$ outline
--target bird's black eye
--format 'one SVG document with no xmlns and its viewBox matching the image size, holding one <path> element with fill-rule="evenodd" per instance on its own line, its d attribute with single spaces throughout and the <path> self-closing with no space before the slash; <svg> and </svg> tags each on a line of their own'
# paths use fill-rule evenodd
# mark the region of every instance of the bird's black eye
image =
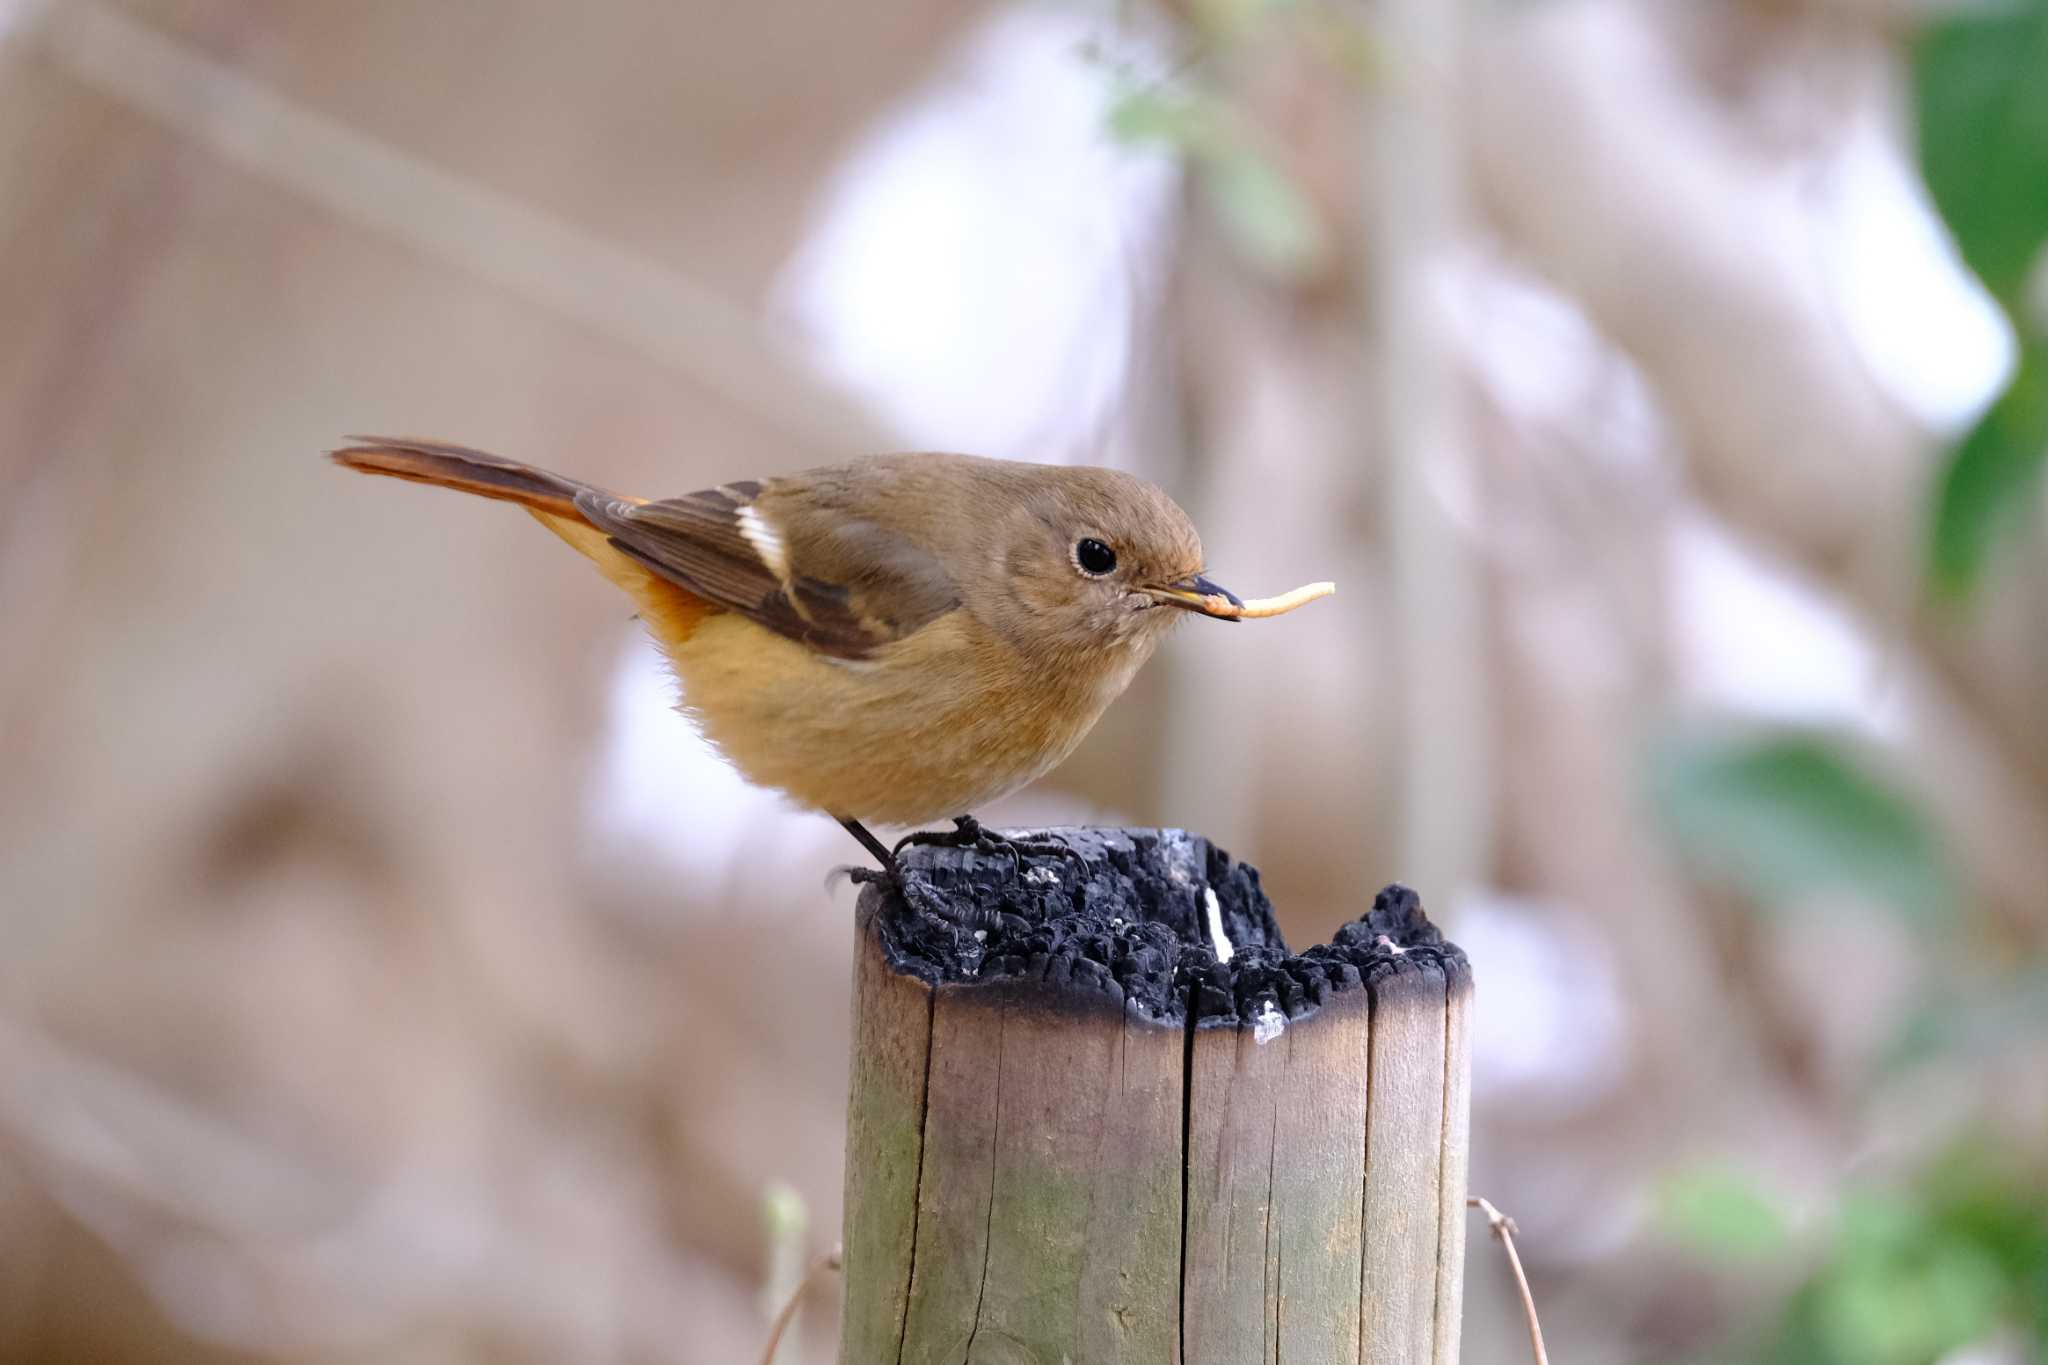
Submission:
<svg viewBox="0 0 2048 1365">
<path fill-rule="evenodd" d="M 1106 575 L 1116 569 L 1117 559 L 1114 550 L 1102 541 L 1092 538 L 1084 538 L 1077 543 L 1074 550 L 1075 562 L 1083 572 L 1092 576 Z"/>
</svg>

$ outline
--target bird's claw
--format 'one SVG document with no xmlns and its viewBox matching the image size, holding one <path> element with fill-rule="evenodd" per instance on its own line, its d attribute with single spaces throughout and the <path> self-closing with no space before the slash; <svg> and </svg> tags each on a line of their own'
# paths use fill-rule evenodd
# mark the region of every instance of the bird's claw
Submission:
<svg viewBox="0 0 2048 1365">
<path fill-rule="evenodd" d="M 955 828 L 951 831 L 916 831 L 901 838 L 892 850 L 892 857 L 898 856 L 906 846 L 969 848 L 985 856 L 1001 852 L 1008 854 L 1012 864 L 1011 878 L 1022 874 L 1026 860 L 1035 857 L 1056 856 L 1066 858 L 1075 864 L 1077 871 L 1085 872 L 1086 861 L 1058 835 L 1037 839 L 1024 839 L 989 831 L 972 815 L 954 817 Z"/>
</svg>

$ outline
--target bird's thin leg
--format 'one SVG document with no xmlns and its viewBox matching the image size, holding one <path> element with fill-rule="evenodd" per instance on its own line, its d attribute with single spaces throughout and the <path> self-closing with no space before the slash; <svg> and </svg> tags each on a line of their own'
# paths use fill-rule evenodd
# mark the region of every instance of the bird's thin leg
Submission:
<svg viewBox="0 0 2048 1365">
<path fill-rule="evenodd" d="M 878 862 L 883 870 L 893 879 L 900 879 L 900 867 L 894 854 L 857 820 L 840 816 L 839 822 Z"/>
</svg>

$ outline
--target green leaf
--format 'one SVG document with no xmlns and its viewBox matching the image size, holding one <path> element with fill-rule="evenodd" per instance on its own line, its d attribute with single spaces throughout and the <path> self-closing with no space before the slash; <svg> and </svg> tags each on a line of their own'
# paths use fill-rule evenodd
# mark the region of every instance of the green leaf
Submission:
<svg viewBox="0 0 2048 1365">
<path fill-rule="evenodd" d="M 1929 553 L 1934 586 L 1950 599 L 1965 595 L 1976 585 L 1999 535 L 2023 522 L 2034 501 L 2048 455 L 2048 347 L 2036 344 L 2023 347 L 2017 372 L 2006 391 L 1951 454 L 1938 479 Z"/>
<path fill-rule="evenodd" d="M 1220 44 L 1243 44 L 1278 15 L 1294 7 L 1292 0 L 1194 0 L 1189 9 L 1197 30 Z"/>
<path fill-rule="evenodd" d="M 1844 744 L 1819 732 L 1787 731 L 1726 737 L 1683 738 L 1662 747 L 1652 767 L 1657 809 L 1684 853 L 1734 880 L 1762 902 L 1776 903 L 1820 890 L 1847 889 L 1925 923 L 1950 914 L 1956 899 L 1938 841 L 1907 796 L 1853 759 Z"/>
<path fill-rule="evenodd" d="M 1918 1182 L 1940 1237 L 1969 1243 L 1994 1260 L 2006 1282 L 2007 1316 L 2017 1324 L 2027 1326 L 2040 1347 L 2048 1347 L 2048 1164 L 2040 1152 L 2000 1141 L 1983 1131 L 1957 1142 Z"/>
<path fill-rule="evenodd" d="M 1923 169 L 1931 195 L 1955 236 L 1964 259 L 2010 309 L 2016 306 L 2029 270 L 2048 235 L 2048 47 L 2048 0 L 2019 0 L 2015 3 L 1960 10 L 1920 31 L 1912 52 L 1912 79 Z"/>
<path fill-rule="evenodd" d="M 2016 0 L 1960 10 L 1922 29 L 1912 50 L 1912 75 L 1922 166 L 1929 190 L 1967 262 L 2015 320 L 2023 339 L 2020 369 L 2006 392 L 1951 454 L 1939 477 L 1930 528 L 1929 569 L 1935 590 L 1953 599 L 1974 589 L 1998 540 L 2032 508 L 2048 453 L 2048 365 L 2039 320 L 2029 326 L 2024 295 L 2048 239 L 2048 17 L 2048 0 Z"/>
<path fill-rule="evenodd" d="M 1984 1336 L 1995 1326 L 2008 1289 L 1997 1262 L 1978 1247 L 1958 1240 L 1933 1240 L 1923 1246 L 1886 1255 L 1849 1258 L 1819 1285 L 1813 1308 L 1823 1339 L 1829 1342 L 1837 1359 L 1880 1365 L 1922 1365 Z"/>
<path fill-rule="evenodd" d="M 1361 87 L 1372 86 L 1387 79 L 1393 63 L 1376 31 L 1358 12 L 1317 8 L 1303 26 L 1305 40 L 1339 71 Z"/>
<path fill-rule="evenodd" d="M 2040 1155 L 1979 1129 L 1902 1185 L 1848 1191 L 1842 1198 L 1821 1262 L 1788 1301 L 1774 1341 L 1761 1355 L 1772 1365 L 1925 1365 L 1960 1347 L 1984 1340 L 2002 1327 L 2028 1330 L 2038 1341 L 2048 1341 L 2048 1189 Z"/>
<path fill-rule="evenodd" d="M 1660 1193 L 1661 1221 L 1675 1238 L 1706 1254 L 1729 1260 L 1754 1260 L 1778 1254 L 1789 1246 L 1788 1230 L 1777 1209 L 1763 1198 L 1754 1185 L 1735 1172 L 1721 1169 L 1701 1169 L 1678 1174 L 1667 1181 Z"/>
<path fill-rule="evenodd" d="M 1184 152 L 1203 153 L 1219 142 L 1221 121 L 1211 101 L 1194 95 L 1157 88 L 1131 90 L 1118 98 L 1111 107 L 1107 123 L 1113 137 L 1130 144 L 1160 143 Z"/>
<path fill-rule="evenodd" d="M 1934 1061 L 1946 1064 L 1975 1061 L 2037 1046 L 2048 1036 L 2048 965 L 2038 965 L 2016 971 L 2002 980 L 1971 984 L 1967 989 L 1943 988 L 1929 990 L 1914 1006 L 1878 1061 L 1879 1074 L 1887 1076 Z"/>
<path fill-rule="evenodd" d="M 1323 227 L 1307 197 L 1275 164 L 1257 151 L 1240 146 L 1207 161 L 1202 182 L 1203 190 L 1226 232 L 1254 266 L 1285 279 L 1308 273 L 1327 249 Z"/>
<path fill-rule="evenodd" d="M 1999 1262 L 2008 1280 L 2023 1291 L 2048 1283 L 2048 1170 L 2041 1154 L 2002 1145 L 1986 1131 L 1967 1135 L 1946 1152 L 1918 1178 L 1919 1189 L 1943 1235 L 1973 1242 Z M 2034 1307 L 2048 1326 L 2048 1296 L 2030 1295 Z"/>
<path fill-rule="evenodd" d="M 1154 87 L 1130 92 L 1117 99 L 1108 117 L 1111 135 L 1129 144 L 1155 143 L 1170 146 L 1188 157 L 1200 193 L 1233 246 L 1256 268 L 1284 278 L 1297 278 L 1318 264 L 1328 246 L 1323 226 L 1309 198 L 1219 102 L 1201 94 Z"/>
</svg>

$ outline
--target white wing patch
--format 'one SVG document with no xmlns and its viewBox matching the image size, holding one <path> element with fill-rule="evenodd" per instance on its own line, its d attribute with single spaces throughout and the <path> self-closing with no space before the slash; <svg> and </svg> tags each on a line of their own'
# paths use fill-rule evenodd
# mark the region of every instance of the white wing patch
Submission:
<svg viewBox="0 0 2048 1365">
<path fill-rule="evenodd" d="M 780 535 L 753 506 L 744 506 L 737 511 L 737 523 L 739 531 L 760 558 L 785 585 L 790 582 L 790 576 L 787 553 Z"/>
</svg>

